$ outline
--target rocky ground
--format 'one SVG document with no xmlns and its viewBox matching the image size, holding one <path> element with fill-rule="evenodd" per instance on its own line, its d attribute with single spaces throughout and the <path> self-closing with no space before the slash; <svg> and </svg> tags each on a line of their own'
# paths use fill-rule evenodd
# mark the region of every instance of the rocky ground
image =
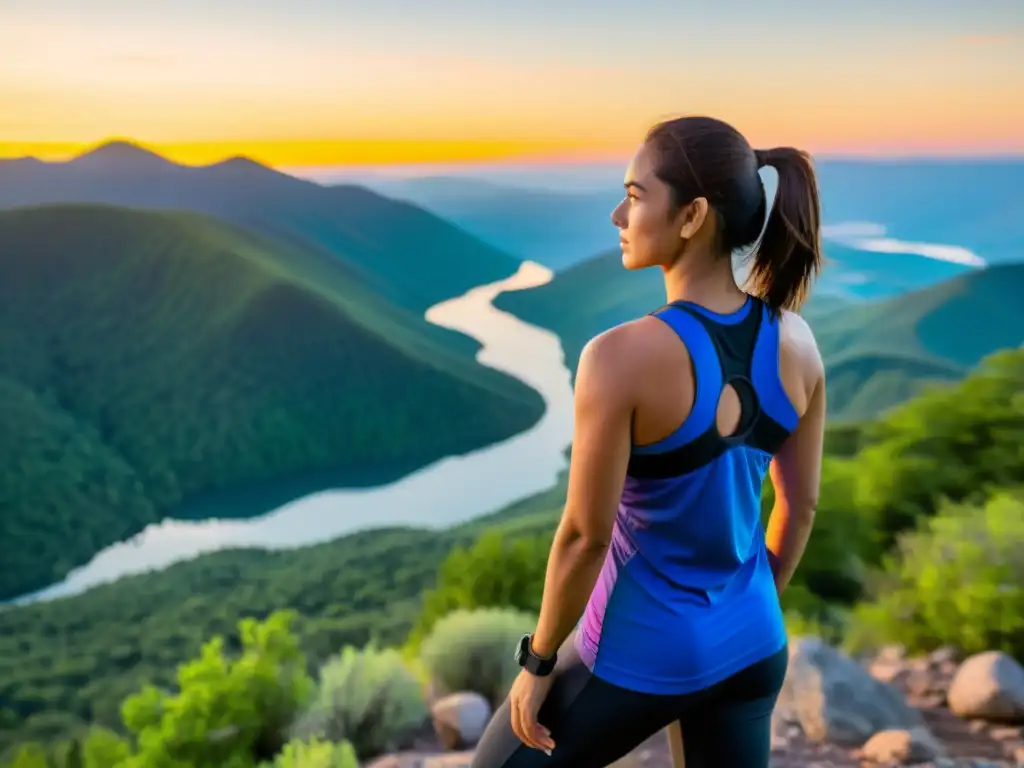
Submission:
<svg viewBox="0 0 1024 768">
<path fill-rule="evenodd" d="M 990 652 L 959 661 L 953 651 L 944 648 L 925 657 L 909 658 L 897 647 L 887 648 L 873 658 L 854 660 L 814 638 L 801 638 L 791 642 L 789 673 L 773 719 L 773 768 L 856 768 L 916 765 L 922 768 L 983 768 L 1024 767 L 1024 667 L 1005 654 Z M 368 768 L 468 768 L 473 751 L 461 747 L 474 743 L 489 715 L 486 702 L 473 694 L 455 694 L 434 704 L 434 724 L 440 743 L 449 745 L 447 752 L 435 741 L 435 747 L 386 756 L 374 761 Z M 668 768 L 672 766 L 665 733 L 656 734 L 613 768 Z"/>
</svg>

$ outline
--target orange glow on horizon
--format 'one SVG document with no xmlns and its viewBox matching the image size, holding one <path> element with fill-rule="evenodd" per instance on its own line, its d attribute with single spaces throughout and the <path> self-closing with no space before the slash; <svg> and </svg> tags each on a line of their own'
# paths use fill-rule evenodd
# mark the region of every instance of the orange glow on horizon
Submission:
<svg viewBox="0 0 1024 768">
<path fill-rule="evenodd" d="M 284 141 L 144 142 L 114 137 L 97 142 L 0 142 L 0 159 L 34 158 L 48 162 L 61 162 L 73 159 L 111 141 L 128 141 L 176 163 L 191 166 L 202 166 L 241 156 L 272 167 L 297 169 L 323 167 L 452 164 L 515 164 L 524 162 L 569 164 L 595 162 L 626 162 L 633 150 L 632 144 L 583 145 L 557 141 L 385 140 Z M 825 144 L 814 149 L 813 154 L 828 157 L 862 157 L 869 158 L 1022 156 L 1019 142 L 1008 139 L 983 148 L 958 146 L 953 142 L 938 141 L 906 143 L 867 142 L 859 147 L 846 144 Z"/>
<path fill-rule="evenodd" d="M 590 147 L 560 141 L 472 140 L 382 140 L 191 142 L 185 143 L 148 143 L 124 139 L 180 164 L 202 166 L 240 155 L 273 167 L 375 166 L 442 163 L 519 162 L 597 162 L 628 157 L 629 147 L 604 146 Z M 32 157 L 43 161 L 56 162 L 69 160 L 110 141 L 123 140 L 113 138 L 99 142 L 0 142 L 0 158 Z"/>
</svg>

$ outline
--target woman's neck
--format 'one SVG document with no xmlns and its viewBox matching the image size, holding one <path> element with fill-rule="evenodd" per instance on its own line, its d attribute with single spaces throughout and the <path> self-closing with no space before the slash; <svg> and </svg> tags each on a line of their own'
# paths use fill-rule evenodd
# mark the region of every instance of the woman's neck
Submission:
<svg viewBox="0 0 1024 768">
<path fill-rule="evenodd" d="M 746 294 L 737 285 L 730 258 L 695 253 L 682 255 L 669 267 L 664 269 L 664 277 L 667 302 L 684 301 L 699 304 L 714 312 L 729 313 L 739 308 L 746 299 Z"/>
</svg>

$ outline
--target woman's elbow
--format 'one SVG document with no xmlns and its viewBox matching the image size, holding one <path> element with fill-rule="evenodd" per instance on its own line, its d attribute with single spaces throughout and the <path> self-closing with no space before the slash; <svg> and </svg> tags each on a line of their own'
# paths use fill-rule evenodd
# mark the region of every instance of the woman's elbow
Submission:
<svg viewBox="0 0 1024 768">
<path fill-rule="evenodd" d="M 611 546 L 612 534 L 611 530 L 598 529 L 592 526 L 579 524 L 567 515 L 562 526 L 563 539 L 568 547 L 584 556 L 602 556 Z"/>
</svg>

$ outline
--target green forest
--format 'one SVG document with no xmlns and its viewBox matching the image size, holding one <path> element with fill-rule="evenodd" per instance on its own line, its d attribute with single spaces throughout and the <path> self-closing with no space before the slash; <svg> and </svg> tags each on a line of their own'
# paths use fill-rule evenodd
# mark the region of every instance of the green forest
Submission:
<svg viewBox="0 0 1024 768">
<path fill-rule="evenodd" d="M 1024 337 L 1024 263 L 996 265 L 945 280 L 930 287 L 874 302 L 852 303 L 825 297 L 813 297 L 803 313 L 817 338 L 829 377 L 829 416 L 834 421 L 860 421 L 876 417 L 885 410 L 914 396 L 932 383 L 952 382 L 963 378 L 983 357 L 997 350 L 1017 346 Z M 494 305 L 557 333 L 562 338 L 568 367 L 574 371 L 584 344 L 595 335 L 615 325 L 641 316 L 660 307 L 665 301 L 663 278 L 656 270 L 627 271 L 622 268 L 619 249 L 578 264 L 558 274 L 552 282 L 533 289 L 501 294 Z"/>
<path fill-rule="evenodd" d="M 340 261 L 265 238 L 197 214 L 147 212 L 102 206 L 66 205 L 0 212 L 0 510 L 0 600 L 48 586 L 106 546 L 128 538 L 165 517 L 201 518 L 214 496 L 218 517 L 249 517 L 316 489 L 380 484 L 445 456 L 466 453 L 528 428 L 543 415 L 543 401 L 532 388 L 475 362 L 476 345 L 466 337 L 432 326 L 414 312 L 396 307 L 371 291 Z"/>
<path fill-rule="evenodd" d="M 346 765 L 402 742 L 402 735 L 421 714 L 417 684 L 425 675 L 457 691 L 467 652 L 511 658 L 505 643 L 525 629 L 538 607 L 548 545 L 564 499 L 563 485 L 474 523 L 443 531 L 404 528 L 365 532 L 306 549 L 285 552 L 229 551 L 206 555 L 156 573 L 130 577 L 70 598 L 0 612 L 0 748 L 17 768 L 77 765 L 110 768 L 300 765 Z M 931 387 L 874 420 L 830 427 L 817 520 L 807 554 L 783 601 L 792 632 L 814 631 L 853 650 L 898 641 L 917 651 L 951 644 L 968 653 L 997 648 L 1024 655 L 1024 589 L 1019 554 L 1024 545 L 1024 349 L 995 353 L 959 383 Z M 403 697 L 388 735 L 331 709 L 359 699 L 355 680 L 372 681 Z M 505 680 L 498 664 L 486 690 L 499 691 Z M 319 749 L 321 762 L 287 762 Z M 766 515 L 772 503 L 769 483 L 764 502 Z"/>
</svg>

